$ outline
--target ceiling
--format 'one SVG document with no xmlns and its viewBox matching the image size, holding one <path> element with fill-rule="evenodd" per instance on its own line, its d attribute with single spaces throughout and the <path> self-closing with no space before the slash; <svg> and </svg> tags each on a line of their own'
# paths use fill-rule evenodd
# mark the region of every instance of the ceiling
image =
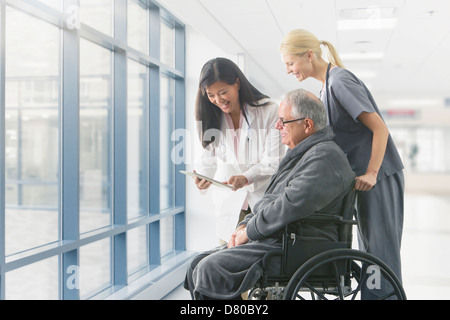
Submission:
<svg viewBox="0 0 450 320">
<path fill-rule="evenodd" d="M 301 28 L 309 30 L 321 40 L 328 40 L 336 46 L 346 68 L 353 72 L 363 80 L 375 96 L 381 109 L 398 108 L 416 108 L 443 107 L 450 94 L 450 1 L 446 0 L 250 0 L 158 0 L 161 4 L 176 15 L 180 20 L 194 28 L 226 52 L 232 54 L 245 54 L 245 71 L 253 82 L 272 97 L 278 97 L 286 91 L 302 86 L 318 94 L 322 85 L 312 78 L 300 84 L 291 76 L 287 75 L 278 50 L 280 42 L 286 33 L 293 29 Z"/>
</svg>

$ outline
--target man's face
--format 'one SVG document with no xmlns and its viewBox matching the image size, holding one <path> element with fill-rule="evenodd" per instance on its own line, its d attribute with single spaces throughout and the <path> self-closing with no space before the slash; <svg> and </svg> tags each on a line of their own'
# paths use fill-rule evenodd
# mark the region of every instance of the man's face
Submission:
<svg viewBox="0 0 450 320">
<path fill-rule="evenodd" d="M 282 143 L 292 149 L 307 137 L 305 130 L 304 120 L 297 121 L 283 124 L 282 121 L 296 120 L 291 116 L 291 112 L 292 108 L 284 101 L 280 104 L 279 111 L 279 120 L 277 123 L 276 128 L 280 131 L 281 139 Z"/>
</svg>

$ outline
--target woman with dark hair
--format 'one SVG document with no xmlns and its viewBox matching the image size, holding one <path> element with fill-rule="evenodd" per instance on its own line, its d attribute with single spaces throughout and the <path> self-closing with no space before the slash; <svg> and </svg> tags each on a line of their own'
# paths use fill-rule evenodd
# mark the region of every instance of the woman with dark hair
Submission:
<svg viewBox="0 0 450 320">
<path fill-rule="evenodd" d="M 236 64 L 230 60 L 223 58 L 216 58 L 207 62 L 203 67 L 201 72 L 196 104 L 196 117 L 202 149 L 202 156 L 195 171 L 205 176 L 212 177 L 233 187 L 233 192 L 229 189 L 214 188 L 213 193 L 217 219 L 217 234 L 222 244 L 229 240 L 237 225 L 263 195 L 271 176 L 277 169 L 280 159 L 284 154 L 285 148 L 280 141 L 280 136 L 275 128 L 278 117 L 278 105 L 251 84 Z M 200 190 L 205 190 L 211 186 L 211 182 L 195 178 L 195 183 Z"/>
</svg>

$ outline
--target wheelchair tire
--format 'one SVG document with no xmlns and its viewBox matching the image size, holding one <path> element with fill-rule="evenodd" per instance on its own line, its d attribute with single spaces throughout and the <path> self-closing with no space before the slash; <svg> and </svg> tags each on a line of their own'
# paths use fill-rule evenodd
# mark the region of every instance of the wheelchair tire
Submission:
<svg viewBox="0 0 450 320">
<path fill-rule="evenodd" d="M 377 296 L 377 299 L 382 300 L 391 299 L 406 300 L 406 295 L 400 282 L 394 273 L 384 262 L 372 255 L 364 252 L 352 249 L 334 249 L 319 254 L 311 258 L 300 267 L 296 271 L 286 286 L 283 298 L 285 300 L 305 300 L 309 299 L 328 300 L 354 300 L 361 297 L 361 289 L 365 283 L 367 289 L 380 289 L 381 287 L 376 282 L 380 282 L 381 276 L 383 277 L 383 285 L 389 288 L 387 293 L 383 293 L 383 296 Z M 329 270 L 325 272 L 327 276 L 323 275 L 324 270 Z"/>
</svg>

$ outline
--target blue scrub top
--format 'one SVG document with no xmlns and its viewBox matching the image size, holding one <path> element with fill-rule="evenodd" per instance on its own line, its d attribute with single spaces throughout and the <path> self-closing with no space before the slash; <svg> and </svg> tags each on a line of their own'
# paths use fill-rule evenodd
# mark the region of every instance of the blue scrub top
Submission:
<svg viewBox="0 0 450 320">
<path fill-rule="evenodd" d="M 335 135 L 335 141 L 342 149 L 346 153 L 352 168 L 358 176 L 365 174 L 371 155 L 373 132 L 357 119 L 362 112 L 376 112 L 382 117 L 380 112 L 370 92 L 361 80 L 347 70 L 337 67 L 330 70 L 328 81 L 328 88 L 324 88 L 321 98 L 326 108 L 328 108 L 329 122 L 333 128 Z M 378 174 L 378 181 L 385 177 L 400 171 L 404 168 L 396 147 L 392 139 L 391 135 L 389 135 L 385 156 L 381 167 Z M 327 100 L 327 89 L 328 93 L 329 102 Z"/>
</svg>

